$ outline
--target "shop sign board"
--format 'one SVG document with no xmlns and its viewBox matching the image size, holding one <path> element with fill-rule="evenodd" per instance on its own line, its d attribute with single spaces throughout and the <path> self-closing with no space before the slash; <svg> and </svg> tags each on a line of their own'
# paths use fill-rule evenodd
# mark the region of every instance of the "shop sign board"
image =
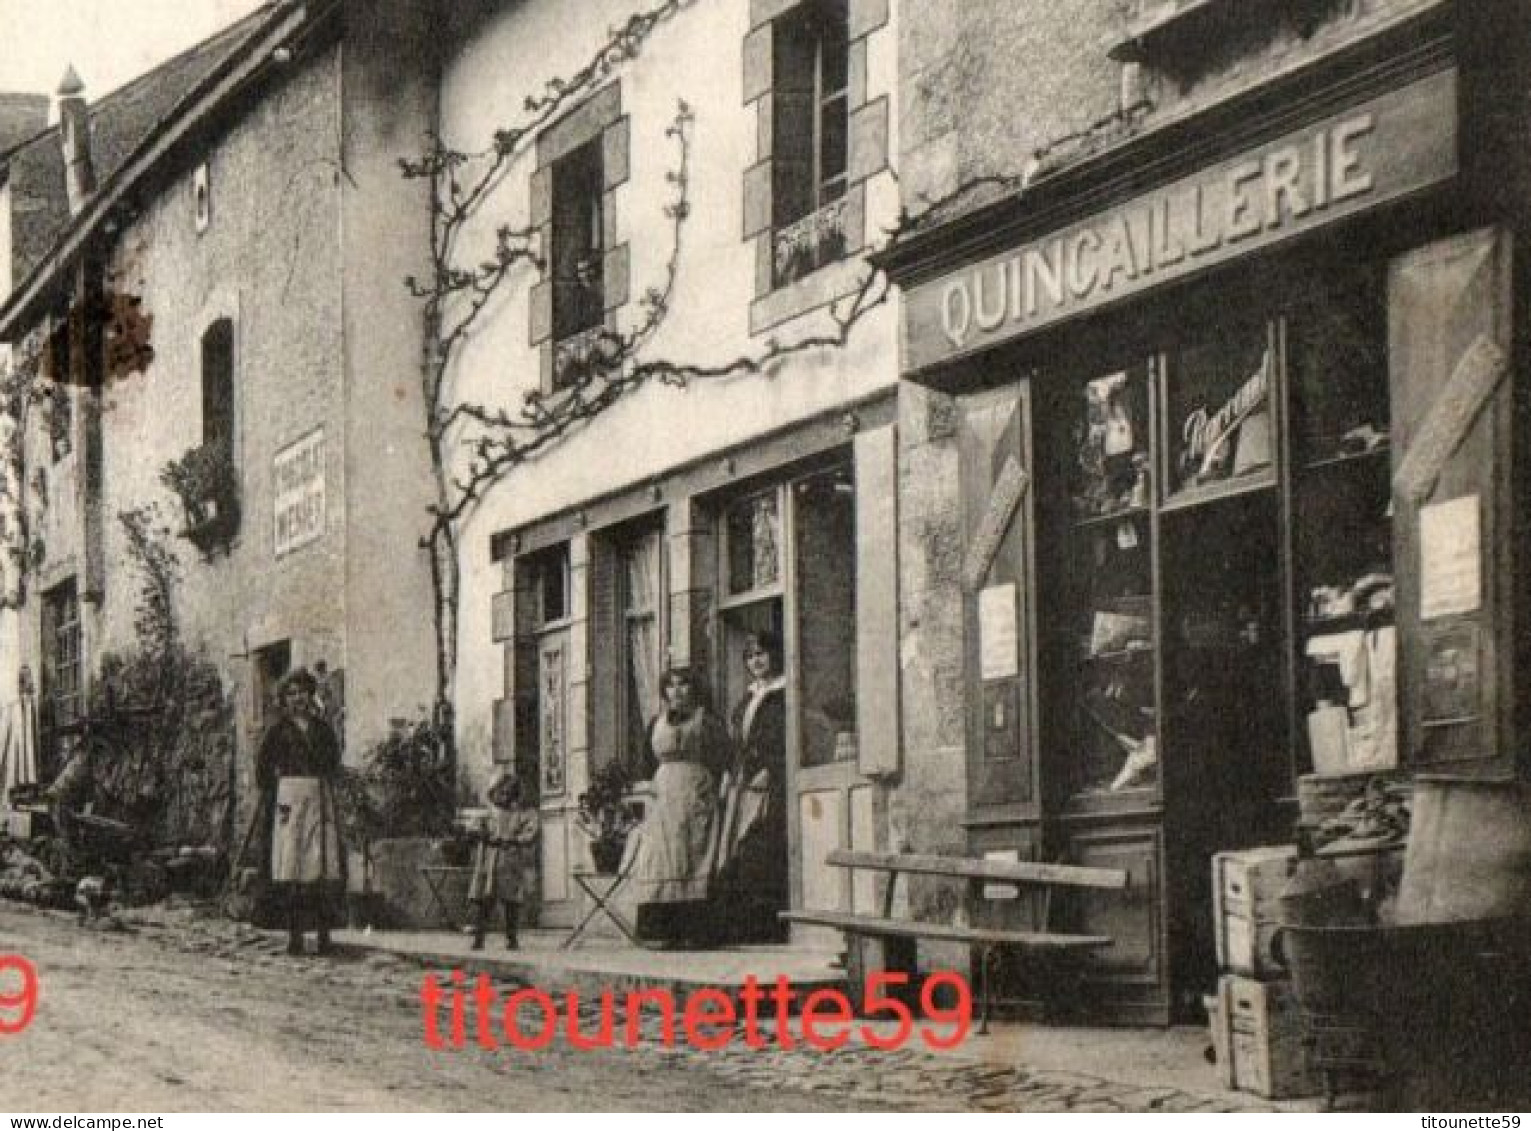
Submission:
<svg viewBox="0 0 1531 1131">
<path fill-rule="evenodd" d="M 909 371 L 920 371 L 1084 313 L 1158 285 L 1179 279 L 1449 180 L 1457 171 L 1456 72 L 1445 70 L 1311 124 L 1267 144 L 1140 195 L 1088 219 L 951 274 L 911 287 L 906 293 L 905 338 Z"/>
<path fill-rule="evenodd" d="M 325 434 L 322 425 L 276 453 L 273 460 L 274 550 L 278 559 L 323 537 L 326 523 Z"/>
</svg>

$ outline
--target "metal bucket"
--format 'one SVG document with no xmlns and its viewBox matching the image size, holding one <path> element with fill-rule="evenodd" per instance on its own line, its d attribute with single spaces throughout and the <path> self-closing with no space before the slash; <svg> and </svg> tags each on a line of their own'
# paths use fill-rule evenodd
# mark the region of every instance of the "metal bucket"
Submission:
<svg viewBox="0 0 1531 1131">
<path fill-rule="evenodd" d="M 1410 834 L 1396 911 L 1399 924 L 1446 923 L 1531 915 L 1531 786 L 1513 781 L 1420 776 L 1415 783 Z"/>
</svg>

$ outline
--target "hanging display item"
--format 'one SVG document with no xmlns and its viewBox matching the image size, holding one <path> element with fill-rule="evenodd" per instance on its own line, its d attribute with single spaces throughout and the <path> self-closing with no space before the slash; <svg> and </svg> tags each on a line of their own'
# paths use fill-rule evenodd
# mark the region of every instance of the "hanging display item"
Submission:
<svg viewBox="0 0 1531 1131">
<path fill-rule="evenodd" d="M 1092 380 L 1084 386 L 1085 412 L 1082 427 L 1077 437 L 1078 463 L 1075 497 L 1076 514 L 1084 519 L 1148 506 L 1148 460 L 1143 426 L 1126 370 Z"/>
</svg>

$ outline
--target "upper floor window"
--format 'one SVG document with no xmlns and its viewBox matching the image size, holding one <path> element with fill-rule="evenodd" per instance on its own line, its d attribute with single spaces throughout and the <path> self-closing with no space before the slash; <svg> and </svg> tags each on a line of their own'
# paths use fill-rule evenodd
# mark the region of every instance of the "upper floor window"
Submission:
<svg viewBox="0 0 1531 1131">
<path fill-rule="evenodd" d="M 602 144 L 598 137 L 559 159 L 553 166 L 552 240 L 553 316 L 553 338 L 558 342 L 603 324 L 605 308 L 604 267 L 605 187 Z"/>
<path fill-rule="evenodd" d="M 849 44 L 846 0 L 811 0 L 774 23 L 772 31 L 772 209 L 774 282 L 781 287 L 844 255 L 846 243 L 843 203 L 847 192 L 849 117 Z"/>
<path fill-rule="evenodd" d="M 203 445 L 232 456 L 234 444 L 234 329 L 231 319 L 223 318 L 211 324 L 203 335 L 201 345 L 201 360 Z"/>
</svg>

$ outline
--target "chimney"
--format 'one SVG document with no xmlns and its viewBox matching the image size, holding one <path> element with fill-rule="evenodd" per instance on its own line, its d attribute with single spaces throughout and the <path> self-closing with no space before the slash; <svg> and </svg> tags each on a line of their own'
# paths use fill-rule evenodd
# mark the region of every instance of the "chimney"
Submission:
<svg viewBox="0 0 1531 1131">
<path fill-rule="evenodd" d="M 58 89 L 58 116 L 66 179 L 66 187 L 71 215 L 77 214 L 95 189 L 95 176 L 91 159 L 89 117 L 83 83 L 71 64 L 67 69 Z"/>
</svg>

